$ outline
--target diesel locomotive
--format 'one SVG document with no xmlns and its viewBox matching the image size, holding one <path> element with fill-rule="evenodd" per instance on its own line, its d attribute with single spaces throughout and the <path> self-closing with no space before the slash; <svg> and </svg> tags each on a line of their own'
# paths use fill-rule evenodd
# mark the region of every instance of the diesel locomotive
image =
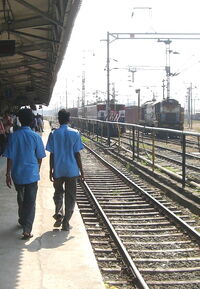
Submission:
<svg viewBox="0 0 200 289">
<path fill-rule="evenodd" d="M 148 101 L 146 102 L 141 106 L 140 117 L 139 123 L 142 125 L 156 127 L 171 129 L 179 130 L 183 130 L 184 124 L 184 110 L 181 106 L 181 105 L 177 100 L 170 98 L 166 99 L 161 100 L 163 101 Z"/>
</svg>

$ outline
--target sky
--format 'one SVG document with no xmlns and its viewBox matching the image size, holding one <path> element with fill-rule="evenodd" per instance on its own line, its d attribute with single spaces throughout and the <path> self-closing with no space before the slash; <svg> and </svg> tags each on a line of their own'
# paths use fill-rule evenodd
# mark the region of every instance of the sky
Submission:
<svg viewBox="0 0 200 289">
<path fill-rule="evenodd" d="M 83 0 L 80 10 L 76 19 L 69 44 L 60 70 L 57 77 L 57 81 L 54 89 L 49 108 L 56 108 L 65 107 L 67 102 L 67 107 L 77 107 L 81 100 L 82 96 L 82 85 L 83 73 L 85 80 L 85 103 L 91 103 L 98 99 L 103 101 L 106 100 L 107 79 L 106 76 L 106 42 L 107 32 L 114 33 L 199 33 L 200 21 L 199 13 L 200 7 L 200 0 L 170 0 L 166 1 L 156 0 Z M 162 86 L 164 80 L 166 80 L 166 73 L 165 69 L 166 61 L 166 44 L 155 40 L 118 39 L 110 42 L 110 87 L 111 95 L 115 89 L 116 100 L 127 105 L 137 104 L 137 95 L 134 90 L 141 88 L 141 103 L 156 97 L 156 99 L 162 99 L 163 95 Z M 171 97 L 177 99 L 184 107 L 186 104 L 186 97 L 187 87 L 192 86 L 192 93 L 196 110 L 200 109 L 200 86 L 199 82 L 200 68 L 200 40 L 193 40 L 173 40 L 170 45 L 170 65 L 172 73 L 177 73 L 178 75 L 170 78 L 170 93 Z M 128 72 L 130 67 L 135 73 Z"/>
</svg>

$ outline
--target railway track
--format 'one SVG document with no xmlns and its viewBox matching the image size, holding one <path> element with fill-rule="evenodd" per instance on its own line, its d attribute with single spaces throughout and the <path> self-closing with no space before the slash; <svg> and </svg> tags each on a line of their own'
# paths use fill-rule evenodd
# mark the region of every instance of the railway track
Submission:
<svg viewBox="0 0 200 289">
<path fill-rule="evenodd" d="M 164 170 L 168 170 L 170 172 L 174 172 L 177 176 L 177 180 L 181 180 L 182 168 L 182 152 L 176 149 L 172 149 L 167 147 L 165 147 L 158 145 L 154 145 L 155 151 L 154 150 L 155 158 L 155 164 L 159 166 L 159 168 L 164 168 Z M 187 153 L 186 156 L 187 182 L 194 186 L 200 187 L 199 178 L 200 180 L 200 157 L 197 155 Z M 139 147 L 139 157 L 146 161 L 152 161 L 152 145 L 150 142 L 146 142 L 142 140 Z M 132 146 L 131 142 L 126 139 L 124 141 L 124 136 L 121 139 L 121 149 L 126 151 L 131 157 L 132 153 Z"/>
<path fill-rule="evenodd" d="M 158 187 L 166 193 L 169 196 L 177 201 L 182 205 L 187 207 L 196 214 L 200 214 L 200 206 L 199 187 L 197 183 L 193 181 L 188 179 L 184 189 L 182 187 L 182 177 L 180 174 L 181 169 L 173 163 L 169 165 L 169 162 L 163 166 L 155 164 L 155 168 L 156 169 L 152 170 L 152 161 L 148 158 L 139 154 L 139 156 L 135 152 L 135 162 L 132 156 L 131 150 L 124 147 L 126 146 L 119 145 L 116 139 L 112 139 L 110 149 L 107 145 L 107 139 L 103 137 L 99 136 L 97 143 L 97 137 L 90 132 L 87 134 L 83 134 L 86 138 L 83 139 L 91 144 L 96 145 L 106 153 L 107 152 L 120 162 L 130 170 L 134 171 L 134 173 L 140 175 L 140 179 L 142 178 L 146 180 L 150 183 Z M 130 142 L 126 145 L 130 146 Z M 137 151 L 137 146 L 134 150 Z M 55 122 L 54 126 L 57 124 Z"/>
<path fill-rule="evenodd" d="M 77 196 L 77 202 L 88 232 L 89 237 L 93 246 L 96 257 L 103 274 L 106 284 L 116 286 L 116 288 L 143 288 L 162 289 L 170 288 L 177 289 L 188 288 L 192 289 L 200 288 L 200 234 L 194 229 L 195 223 L 189 216 L 181 211 L 171 202 L 161 198 L 149 187 L 144 188 L 142 182 L 138 185 L 104 161 L 98 155 L 94 156 L 94 152 L 84 152 L 86 182 L 79 188 Z"/>
<path fill-rule="evenodd" d="M 178 150 L 180 150 L 181 144 L 181 140 L 180 138 L 176 139 L 172 139 L 168 138 L 166 139 L 156 138 L 156 141 L 159 145 L 160 146 L 168 148 L 171 147 L 171 148 L 175 148 Z M 188 151 L 198 153 L 200 152 L 200 140 L 199 138 L 191 137 L 187 137 L 186 140 L 186 145 L 188 149 Z M 145 142 L 152 141 L 152 139 L 150 136 L 143 134 L 143 136 L 142 136 Z M 130 139 L 130 134 L 132 133 L 131 131 L 123 134 L 123 137 L 127 139 Z"/>
<path fill-rule="evenodd" d="M 182 184 L 182 153 L 174 149 L 170 149 L 156 145 L 154 152 L 154 167 L 163 173 L 167 175 L 173 179 L 180 184 Z M 190 188 L 199 189 L 200 187 L 199 179 L 200 175 L 200 158 L 198 155 L 186 154 L 187 161 L 186 164 L 186 183 Z M 113 153 L 122 157 L 125 157 L 127 162 L 132 162 L 132 140 L 126 138 L 128 137 L 121 136 L 120 140 L 113 138 L 111 140 L 111 145 Z M 145 143 L 140 139 L 139 146 L 135 145 L 135 158 L 139 161 L 147 164 L 148 166 L 152 167 L 153 164 L 152 159 L 152 147 L 150 147 L 150 143 Z M 101 138 L 101 145 L 106 145 L 106 138 Z M 92 134 L 88 137 L 92 139 Z"/>
<path fill-rule="evenodd" d="M 180 139 L 179 142 L 174 142 L 171 140 L 165 140 L 155 139 L 154 147 L 159 153 L 163 151 L 166 151 L 170 153 L 171 154 L 177 153 L 179 156 L 182 155 L 182 148 Z M 195 160 L 199 161 L 200 160 L 200 156 L 199 150 L 200 152 L 200 146 L 195 147 L 191 145 L 192 150 L 188 150 L 191 151 L 185 154 L 187 159 L 190 161 L 190 160 L 195 161 Z M 152 138 L 142 135 L 141 140 L 142 138 L 141 144 L 144 146 L 151 147 L 152 145 Z M 122 134 L 121 140 L 128 140 L 129 145 L 132 141 L 131 140 L 131 135 L 128 136 L 128 134 L 124 134 L 123 136 Z M 187 151 L 188 149 L 188 139 L 186 143 Z M 123 142 L 127 144 L 127 141 L 125 141 Z"/>
</svg>

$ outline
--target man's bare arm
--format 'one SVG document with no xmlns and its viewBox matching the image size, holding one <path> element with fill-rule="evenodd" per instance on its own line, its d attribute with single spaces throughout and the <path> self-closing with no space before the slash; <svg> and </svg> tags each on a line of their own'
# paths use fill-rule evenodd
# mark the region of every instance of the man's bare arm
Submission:
<svg viewBox="0 0 200 289">
<path fill-rule="evenodd" d="M 39 172 L 40 171 L 42 160 L 43 159 L 38 159 L 39 168 Z"/>
<path fill-rule="evenodd" d="M 12 164 L 12 160 L 8 158 L 7 159 L 7 163 L 6 178 L 6 183 L 9 188 L 11 188 L 12 184 L 11 173 Z"/>
<path fill-rule="evenodd" d="M 50 159 L 49 164 L 50 168 L 49 175 L 50 181 L 52 181 L 53 183 L 54 179 L 53 176 L 54 162 L 53 153 L 50 153 Z"/>
<path fill-rule="evenodd" d="M 81 176 L 81 180 L 85 181 L 84 180 L 84 174 L 83 170 L 81 157 L 80 152 L 77 152 L 75 155 L 75 156 L 77 163 L 78 166 L 80 170 Z"/>
</svg>

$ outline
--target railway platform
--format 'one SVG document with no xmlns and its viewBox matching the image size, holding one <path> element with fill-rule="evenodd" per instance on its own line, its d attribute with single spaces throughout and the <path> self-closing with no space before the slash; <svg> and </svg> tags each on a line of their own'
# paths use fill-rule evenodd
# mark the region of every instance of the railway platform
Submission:
<svg viewBox="0 0 200 289">
<path fill-rule="evenodd" d="M 47 156 L 43 161 L 41 169 L 41 180 L 39 184 L 36 207 L 36 216 L 33 228 L 33 237 L 28 241 L 21 240 L 21 230 L 17 225 L 17 212 L 16 193 L 13 187 L 10 190 L 5 183 L 5 174 L 6 158 L 0 158 L 0 180 L 1 184 L 0 191 L 0 218 L 1 222 L 0 229 L 0 289 L 83 289 L 105 289 L 104 283 L 93 253 L 90 243 L 77 207 L 76 208 L 70 223 L 72 227 L 69 233 L 60 230 L 56 230 L 52 227 L 54 222 L 52 216 L 54 214 L 53 193 L 53 187 L 48 177 L 49 167 L 48 169 L 49 155 L 47 151 Z M 45 130 L 42 136 L 45 145 L 50 129 L 46 121 L 45 126 Z"/>
</svg>

